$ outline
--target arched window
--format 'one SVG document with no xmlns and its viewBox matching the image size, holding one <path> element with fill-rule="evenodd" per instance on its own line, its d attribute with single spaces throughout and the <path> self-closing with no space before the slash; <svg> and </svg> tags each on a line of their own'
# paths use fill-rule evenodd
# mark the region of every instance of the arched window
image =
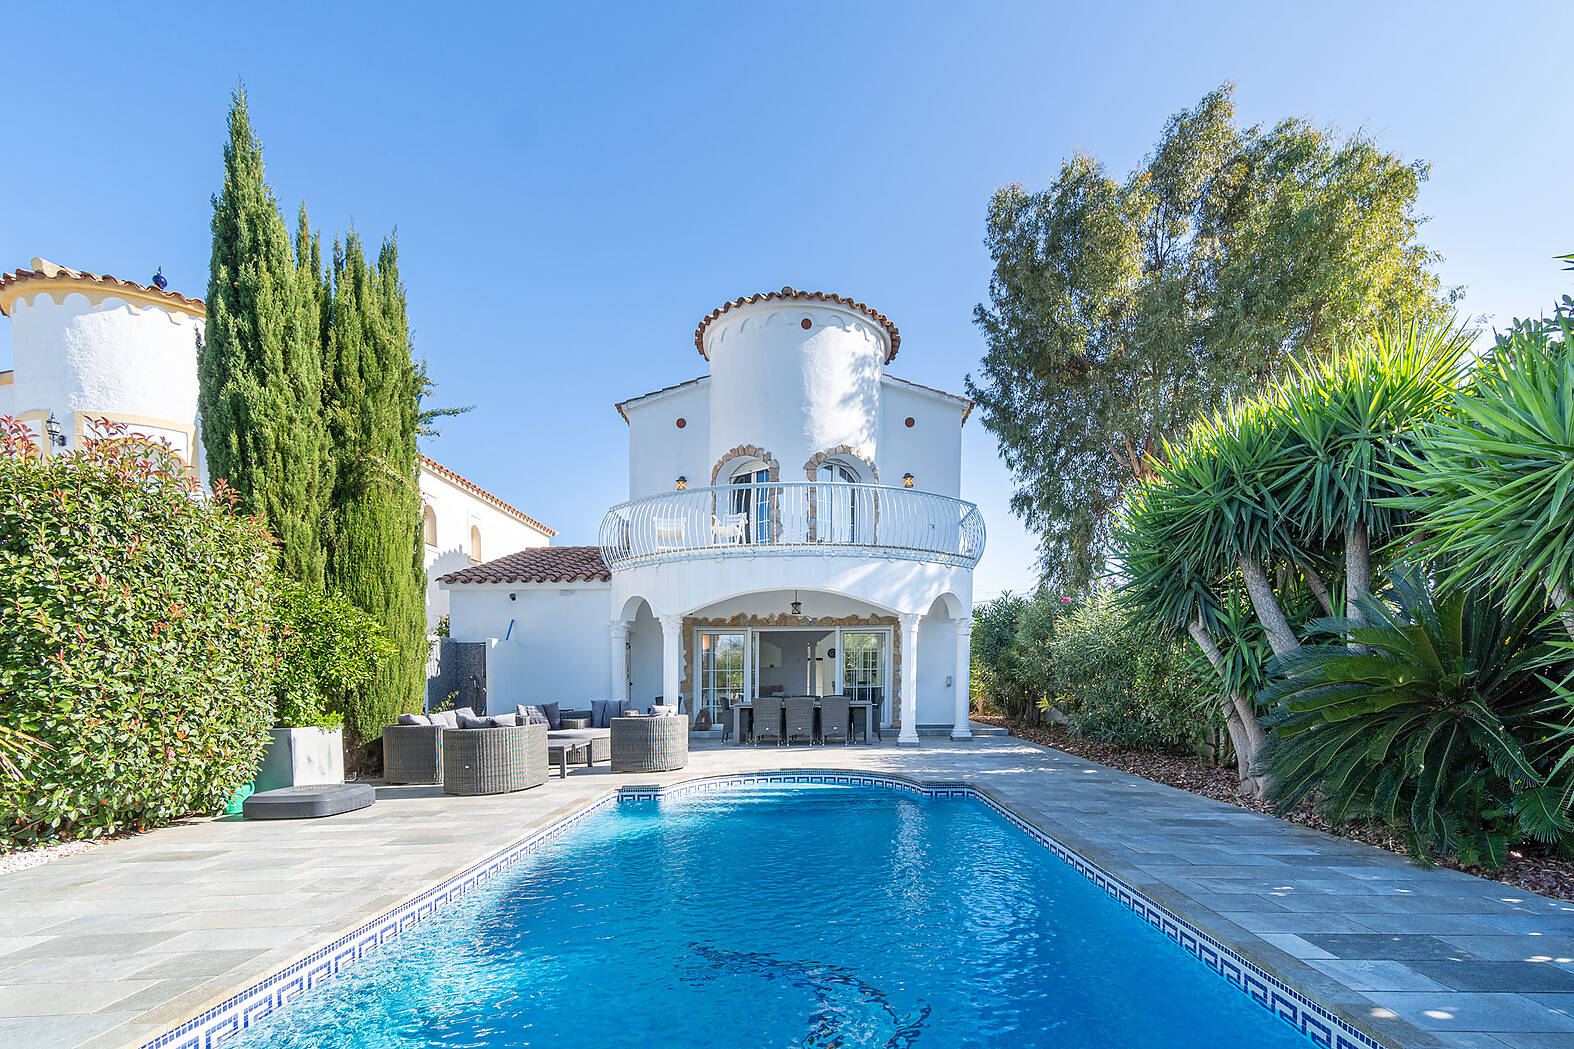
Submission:
<svg viewBox="0 0 1574 1049">
<path fill-rule="evenodd" d="M 473 561 L 478 563 L 482 561 L 482 549 L 481 534 L 478 526 L 472 525 L 470 531 L 470 556 Z"/>
<path fill-rule="evenodd" d="M 435 510 L 429 505 L 424 505 L 423 510 L 423 529 L 425 545 L 433 547 L 438 546 L 436 519 Z"/>
<path fill-rule="evenodd" d="M 819 484 L 816 492 L 817 512 L 816 533 L 819 541 L 831 543 L 858 543 L 862 534 L 861 491 L 848 486 L 858 484 L 860 478 L 850 465 L 836 459 L 828 459 L 818 467 L 816 479 Z"/>
</svg>

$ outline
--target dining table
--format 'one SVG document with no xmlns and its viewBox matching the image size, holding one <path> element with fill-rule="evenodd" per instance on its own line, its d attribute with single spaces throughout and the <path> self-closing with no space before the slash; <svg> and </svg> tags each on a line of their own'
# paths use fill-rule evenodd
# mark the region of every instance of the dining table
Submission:
<svg viewBox="0 0 1574 1049">
<path fill-rule="evenodd" d="M 871 744 L 875 730 L 873 719 L 876 704 L 868 700 L 849 700 L 849 707 L 855 717 L 861 712 L 864 720 L 864 744 Z M 743 716 L 746 711 L 749 715 L 749 725 L 752 733 L 753 701 L 733 702 L 731 708 L 733 723 L 733 738 L 740 743 L 745 739 L 742 731 L 744 724 Z M 820 699 L 816 697 L 815 706 L 817 722 L 819 717 Z"/>
</svg>

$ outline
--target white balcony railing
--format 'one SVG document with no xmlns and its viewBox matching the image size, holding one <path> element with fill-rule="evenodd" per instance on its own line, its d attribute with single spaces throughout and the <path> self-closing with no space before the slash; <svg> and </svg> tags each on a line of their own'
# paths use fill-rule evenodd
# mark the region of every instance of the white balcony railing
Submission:
<svg viewBox="0 0 1574 1049">
<path fill-rule="evenodd" d="M 930 492 L 865 484 L 798 482 L 694 488 L 646 497 L 613 507 L 603 519 L 599 542 L 605 562 L 614 570 L 640 564 L 697 557 L 823 554 L 903 558 L 974 567 L 983 553 L 986 527 L 975 504 Z"/>
</svg>

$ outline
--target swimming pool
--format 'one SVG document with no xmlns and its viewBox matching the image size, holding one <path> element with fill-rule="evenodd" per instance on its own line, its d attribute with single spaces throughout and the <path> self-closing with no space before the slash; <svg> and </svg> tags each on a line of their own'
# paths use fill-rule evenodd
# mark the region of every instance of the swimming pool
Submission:
<svg viewBox="0 0 1574 1049">
<path fill-rule="evenodd" d="M 595 1045 L 614 1049 L 670 1046 L 936 1049 L 1123 1046 L 1304 1048 L 1311 1042 L 981 802 L 883 789 L 765 784 L 608 805 L 508 867 L 506 872 L 226 1043 L 248 1049 L 383 1049 Z"/>
</svg>

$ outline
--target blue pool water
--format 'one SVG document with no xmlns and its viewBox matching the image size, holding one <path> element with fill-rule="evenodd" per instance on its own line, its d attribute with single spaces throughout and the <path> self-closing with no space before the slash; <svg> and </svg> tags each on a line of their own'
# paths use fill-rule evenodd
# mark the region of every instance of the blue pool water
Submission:
<svg viewBox="0 0 1574 1049">
<path fill-rule="evenodd" d="M 1006 1049 L 1109 1047 L 1305 1049 L 1308 1041 L 980 803 L 852 787 L 755 787 L 648 802 L 621 802 L 589 817 L 488 884 L 228 1044 L 253 1049 L 371 1049 L 543 1047 L 773 1049 Z"/>
</svg>

